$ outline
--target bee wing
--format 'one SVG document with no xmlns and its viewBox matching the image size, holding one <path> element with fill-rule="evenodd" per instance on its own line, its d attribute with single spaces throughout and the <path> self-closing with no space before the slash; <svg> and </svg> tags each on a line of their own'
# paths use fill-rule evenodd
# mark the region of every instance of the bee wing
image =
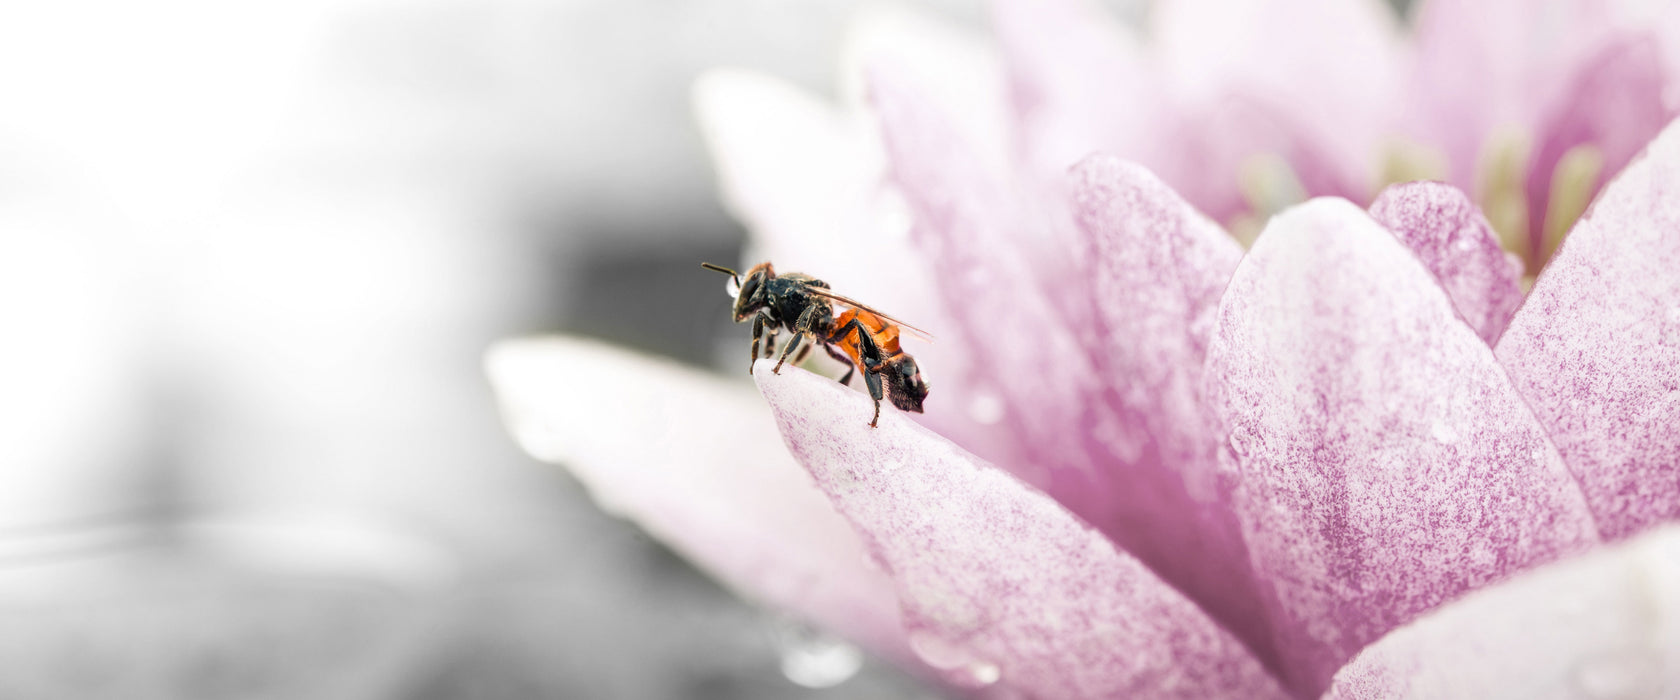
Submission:
<svg viewBox="0 0 1680 700">
<path fill-rule="evenodd" d="M 816 296 L 820 296 L 875 315 L 894 323 L 925 342 L 934 342 L 934 337 L 926 331 L 916 327 L 879 310 L 825 288 L 812 287 L 808 290 Z"/>
</svg>

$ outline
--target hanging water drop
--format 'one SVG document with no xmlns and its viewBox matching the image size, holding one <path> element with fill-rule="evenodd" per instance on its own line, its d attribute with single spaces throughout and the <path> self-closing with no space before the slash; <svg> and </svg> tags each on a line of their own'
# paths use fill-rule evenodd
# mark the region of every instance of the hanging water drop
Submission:
<svg viewBox="0 0 1680 700">
<path fill-rule="evenodd" d="M 992 685 L 999 681 L 1001 677 L 1001 670 L 996 664 L 977 662 L 966 667 L 965 671 L 969 674 L 975 685 L 982 687 Z"/>
<path fill-rule="evenodd" d="M 805 624 L 784 619 L 776 625 L 773 634 L 780 657 L 781 671 L 788 680 L 803 687 L 817 689 L 833 687 L 855 676 L 862 666 L 863 654 L 856 646 Z"/>
<path fill-rule="evenodd" d="M 950 673 L 949 680 L 960 685 L 971 687 L 984 687 L 997 683 L 1001 677 L 1001 669 L 995 664 L 980 659 L 966 646 L 949 641 L 933 633 L 923 630 L 910 632 L 908 639 L 910 647 L 924 662 L 933 667 Z"/>
</svg>

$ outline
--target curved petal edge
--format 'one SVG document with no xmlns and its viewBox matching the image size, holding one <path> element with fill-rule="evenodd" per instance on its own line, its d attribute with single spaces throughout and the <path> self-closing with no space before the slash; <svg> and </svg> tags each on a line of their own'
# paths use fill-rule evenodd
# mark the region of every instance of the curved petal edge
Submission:
<svg viewBox="0 0 1680 700">
<path fill-rule="evenodd" d="M 1626 537 L 1658 522 L 1680 518 L 1680 375 L 1680 122 L 1674 122 L 1606 189 L 1562 245 L 1500 340 L 1496 352 L 1578 479 L 1606 537 Z"/>
<path fill-rule="evenodd" d="M 995 686 L 1038 697 L 1284 697 L 1272 678 L 1238 641 L 1142 565 L 1048 497 L 884 406 L 878 428 L 870 428 L 869 398 L 796 368 L 772 376 L 768 363 L 759 363 L 755 376 L 789 448 L 841 513 L 861 532 L 873 556 L 896 582 L 913 648 L 930 664 L 949 669 L 951 679 L 972 686 Z"/>
<path fill-rule="evenodd" d="M 1300 686 L 1321 690 L 1341 663 L 1388 630 L 1467 591 L 1597 542 L 1594 523 L 1576 483 L 1484 342 L 1462 321 L 1430 273 L 1387 231 L 1347 201 L 1318 198 L 1275 217 L 1234 276 L 1222 301 L 1206 374 L 1209 399 L 1229 438 L 1221 459 L 1235 491 L 1234 503 L 1273 621 L 1285 667 Z"/>
<path fill-rule="evenodd" d="M 1551 564 L 1466 596 L 1389 633 L 1363 651 L 1337 673 L 1327 697 L 1339 700 L 1380 700 L 1404 698 L 1474 699 L 1500 697 L 1551 700 L 1672 697 L 1680 688 L 1680 526 L 1668 525 L 1616 546 Z"/>
</svg>

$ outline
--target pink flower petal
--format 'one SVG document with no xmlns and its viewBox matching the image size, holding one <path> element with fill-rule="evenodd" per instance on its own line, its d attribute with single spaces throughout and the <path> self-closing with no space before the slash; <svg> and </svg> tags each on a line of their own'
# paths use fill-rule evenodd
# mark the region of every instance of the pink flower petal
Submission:
<svg viewBox="0 0 1680 700">
<path fill-rule="evenodd" d="M 932 277 L 939 298 L 957 321 L 954 333 L 942 335 L 940 343 L 960 343 L 972 353 L 974 371 L 954 380 L 967 385 L 972 397 L 970 405 L 935 404 L 931 398 L 926 411 L 967 411 L 985 418 L 1020 447 L 1024 459 L 1000 464 L 1085 515 L 1104 508 L 1109 495 L 1094 451 L 1093 422 L 1113 418 L 1094 415 L 1102 389 L 1091 381 L 1091 360 L 1075 336 L 1068 310 L 1048 294 L 1054 286 L 1062 299 L 1090 303 L 1084 275 L 1067 273 L 1076 262 L 1070 253 L 1071 221 L 1061 225 L 1046 209 L 1033 182 L 1006 182 L 970 157 L 971 151 L 949 125 L 952 119 L 928 102 L 906 70 L 876 70 L 872 98 L 881 121 L 892 176 L 903 192 L 915 217 L 911 236 Z"/>
<path fill-rule="evenodd" d="M 1012 104 L 1027 151 L 1024 155 L 1046 176 L 1061 176 L 1071 164 L 1099 149 L 1154 166 L 1174 161 L 1174 148 L 1161 137 L 1172 130 L 1173 110 L 1167 109 L 1164 86 L 1151 58 L 1130 31 L 1119 25 L 1094 3 L 1083 0 L 1001 0 L 994 4 L 994 24 L 1010 76 Z"/>
<path fill-rule="evenodd" d="M 1182 57 L 1200 87 L 1173 94 L 1163 76 L 1160 57 L 1144 52 L 1131 35 L 1103 18 L 1100 9 L 1079 0 L 1036 2 L 1009 0 L 998 4 L 999 37 L 1009 61 L 1015 110 L 1027 151 L 1025 157 L 1043 173 L 1058 173 L 1092 151 L 1105 151 L 1147 166 L 1202 211 L 1222 221 L 1252 209 L 1242 190 L 1242 174 L 1259 156 L 1281 157 L 1309 193 L 1364 197 L 1373 167 L 1368 153 L 1373 153 L 1376 123 L 1345 118 L 1333 129 L 1322 129 L 1319 119 L 1340 114 L 1363 99 L 1381 97 L 1369 88 L 1382 84 L 1369 74 L 1356 81 L 1324 75 L 1302 84 L 1314 86 L 1354 83 L 1353 96 L 1326 102 L 1324 89 L 1276 92 L 1273 77 L 1233 73 L 1235 66 L 1190 60 L 1201 54 L 1191 50 Z M 1278 56 L 1274 42 L 1247 23 L 1226 23 L 1225 11 L 1198 3 L 1174 3 L 1160 8 L 1175 18 L 1165 22 L 1175 27 L 1190 19 L 1174 7 L 1220 15 L 1221 37 L 1261 52 L 1256 61 Z M 1359 34 L 1386 35 L 1378 15 L 1340 3 L 1327 9 L 1334 15 L 1350 14 Z M 1390 62 L 1384 40 L 1359 45 L 1358 56 L 1373 57 L 1371 70 L 1382 74 L 1390 69 L 1373 66 Z M 1360 146 L 1338 143 L 1334 137 L 1362 132 Z M 1205 52 L 1207 42 L 1197 44 L 1197 52 L 1224 57 L 1225 51 Z"/>
<path fill-rule="evenodd" d="M 1278 123 L 1295 125 L 1330 158 L 1324 169 L 1353 176 L 1354 195 L 1367 196 L 1398 94 L 1393 90 L 1401 71 L 1398 20 L 1386 3 L 1370 0 L 1179 0 L 1152 6 L 1152 33 L 1180 105 L 1213 105 L 1231 96 L 1268 97 L 1264 106 Z M 1308 186 L 1311 194 L 1331 193 Z M 1297 171 L 1309 168 L 1291 159 Z M 1303 172 L 1302 181 L 1315 177 Z"/>
<path fill-rule="evenodd" d="M 1235 484 L 1234 503 L 1272 614 L 1286 668 L 1300 686 L 1323 688 L 1337 668 L 1368 642 L 1434 606 L 1516 571 L 1597 541 L 1595 530 L 1579 489 L 1486 345 L 1465 325 L 1428 271 L 1387 231 L 1345 200 L 1317 199 L 1276 216 L 1234 275 L 1219 309 L 1218 328 L 1208 354 L 1207 395 L 1230 437 L 1222 460 Z"/>
<path fill-rule="evenodd" d="M 1099 697 L 1232 698 L 1284 697 L 1273 681 L 1238 641 L 1143 566 L 1047 497 L 886 408 L 877 428 L 869 428 L 870 402 L 822 378 L 794 368 L 772 376 L 763 362 L 755 375 L 789 447 L 842 514 L 864 535 L 871 552 L 896 581 L 913 647 L 927 660 L 972 685 L 994 684 L 1034 697 L 1093 698 Z"/>
<path fill-rule="evenodd" d="M 1671 125 L 1606 189 L 1561 247 L 1500 341 L 1496 352 L 1576 476 L 1606 537 L 1622 538 L 1680 513 L 1680 356 L 1680 124 Z"/>
<path fill-rule="evenodd" d="M 1127 442 L 1117 451 L 1129 457 L 1116 474 L 1115 505 L 1117 526 L 1107 531 L 1122 546 L 1207 609 L 1249 644 L 1269 655 L 1272 641 L 1238 524 L 1216 485 L 1218 435 L 1201 399 L 1202 370 L 1219 298 L 1243 254 L 1240 246 L 1217 225 L 1203 217 L 1148 171 L 1110 156 L 1095 155 L 1073 169 L 1075 206 L 1093 266 L 1097 324 L 1097 377 L 1114 389 L 1121 421 L 1143 431 L 1113 436 Z"/>
<path fill-rule="evenodd" d="M 1566 81 L 1567 86 L 1539 121 L 1535 155 L 1525 187 L 1529 209 L 1530 241 L 1537 254 L 1543 251 L 1543 230 L 1556 167 L 1567 152 L 1578 146 L 1595 146 L 1603 159 L 1595 190 L 1625 166 L 1674 116 L 1674 110 L 1664 105 L 1664 88 L 1668 81 L 1659 47 L 1650 36 L 1632 35 L 1611 42 L 1588 57 Z"/>
<path fill-rule="evenodd" d="M 1388 228 L 1422 261 L 1448 294 L 1461 316 L 1490 347 L 1496 341 L 1524 297 L 1520 284 L 1522 264 L 1518 258 L 1504 251 L 1496 234 L 1472 202 L 1458 189 L 1440 182 L 1417 182 L 1392 186 L 1380 194 L 1369 210 L 1372 217 Z"/>
<path fill-rule="evenodd" d="M 1423 0 L 1414 11 L 1417 52 L 1410 81 L 1407 121 L 1411 138 L 1446 149 L 1449 162 L 1449 182 L 1479 197 L 1484 193 L 1474 191 L 1483 146 L 1496 129 L 1514 129 L 1524 137 L 1533 137 L 1545 105 L 1556 103 L 1565 80 L 1609 30 L 1604 3 L 1588 0 Z"/>
<path fill-rule="evenodd" d="M 1259 94 L 1232 92 L 1215 100 L 1182 108 L 1171 133 L 1166 138 L 1177 145 L 1174 163 L 1148 164 L 1159 169 L 1163 177 L 1203 212 L 1222 221 L 1256 210 L 1244 190 L 1243 181 L 1255 164 L 1267 158 L 1281 158 L 1307 195 L 1341 196 L 1365 200 L 1374 166 L 1337 149 L 1286 104 Z"/>
<path fill-rule="evenodd" d="M 603 509 L 630 519 L 741 594 L 770 606 L 799 614 L 900 661 L 911 661 L 890 579 L 865 564 L 862 542 L 781 447 L 767 409 L 751 387 L 587 340 L 557 337 L 503 342 L 492 349 L 486 362 L 510 429 L 527 451 L 542 460 L 560 463 L 584 483 Z"/>
<path fill-rule="evenodd" d="M 1666 526 L 1625 543 L 1547 565 L 1474 593 L 1426 614 L 1375 642 L 1337 673 L 1328 698 L 1352 700 L 1397 698 L 1567 700 L 1578 698 L 1672 698 L 1680 687 L 1680 527 Z"/>
</svg>

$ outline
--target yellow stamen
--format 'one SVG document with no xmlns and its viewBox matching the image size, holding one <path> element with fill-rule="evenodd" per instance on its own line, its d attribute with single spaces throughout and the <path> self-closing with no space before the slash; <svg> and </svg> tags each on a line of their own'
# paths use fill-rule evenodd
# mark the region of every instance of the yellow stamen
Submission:
<svg viewBox="0 0 1680 700">
<path fill-rule="evenodd" d="M 1529 267 L 1529 275 L 1537 270 L 1534 252 L 1529 244 L 1527 204 L 1525 189 L 1525 178 L 1530 157 L 1531 145 L 1526 135 L 1515 128 L 1503 128 L 1494 131 L 1486 141 L 1479 157 L 1477 187 L 1482 211 L 1498 235 L 1504 248 L 1522 258 Z"/>
<path fill-rule="evenodd" d="M 1448 160 L 1444 150 L 1406 139 L 1395 139 L 1388 144 L 1385 150 L 1378 190 L 1393 184 L 1423 180 L 1446 180 L 1448 173 Z"/>
<path fill-rule="evenodd" d="M 1604 163 L 1602 152 L 1595 146 L 1583 144 L 1569 149 L 1558 162 L 1552 174 L 1543 229 L 1544 233 L 1540 263 L 1550 259 L 1563 239 L 1584 212 L 1595 194 Z"/>
<path fill-rule="evenodd" d="M 1227 222 L 1227 230 L 1247 249 L 1258 236 L 1266 221 L 1275 213 L 1307 199 L 1307 192 L 1290 164 L 1279 154 L 1263 153 L 1250 156 L 1243 161 L 1238 171 L 1238 187 L 1250 208 L 1248 212 L 1238 215 Z"/>
</svg>

